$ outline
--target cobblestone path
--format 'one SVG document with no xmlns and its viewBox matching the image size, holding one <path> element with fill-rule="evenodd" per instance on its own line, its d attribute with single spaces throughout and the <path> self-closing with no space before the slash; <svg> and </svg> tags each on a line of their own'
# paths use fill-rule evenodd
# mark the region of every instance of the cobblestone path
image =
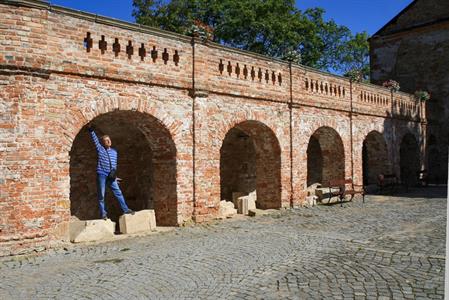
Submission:
<svg viewBox="0 0 449 300">
<path fill-rule="evenodd" d="M 320 206 L 313 208 L 281 211 L 265 216 L 235 219 L 176 229 L 170 232 L 95 245 L 76 245 L 66 250 L 53 250 L 43 255 L 20 260 L 0 259 L 0 299 L 292 299 L 442 299 L 444 294 L 444 271 L 446 208 L 445 190 L 434 188 L 412 193 L 407 197 L 392 197 L 370 196 L 365 204 L 358 200 L 344 205 Z"/>
</svg>

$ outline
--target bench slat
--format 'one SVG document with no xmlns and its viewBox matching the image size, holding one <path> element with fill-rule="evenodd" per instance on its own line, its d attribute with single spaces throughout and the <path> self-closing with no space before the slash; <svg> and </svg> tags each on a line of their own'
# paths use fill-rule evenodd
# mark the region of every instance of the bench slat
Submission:
<svg viewBox="0 0 449 300">
<path fill-rule="evenodd" d="M 348 178 L 350 179 L 343 179 L 329 180 L 327 188 L 329 188 L 329 199 L 334 196 L 340 196 L 341 202 L 341 206 L 343 201 L 343 200 L 346 195 L 351 195 L 351 201 L 355 194 L 361 194 L 363 197 L 363 201 L 364 203 L 365 193 L 363 185 L 358 185 L 354 184 L 352 178 Z M 330 191 L 334 188 L 338 188 L 340 190 L 338 191 Z M 349 188 L 345 187 L 348 185 L 352 186 Z M 360 187 L 360 189 L 355 189 L 355 187 Z"/>
</svg>

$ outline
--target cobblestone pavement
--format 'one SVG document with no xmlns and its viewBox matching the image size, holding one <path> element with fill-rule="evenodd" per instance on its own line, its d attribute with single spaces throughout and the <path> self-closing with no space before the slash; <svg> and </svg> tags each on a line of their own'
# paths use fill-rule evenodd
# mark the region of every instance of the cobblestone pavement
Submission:
<svg viewBox="0 0 449 300">
<path fill-rule="evenodd" d="M 67 249 L 53 250 L 43 255 L 22 259 L 0 259 L 0 299 L 236 299 L 443 299 L 444 283 L 446 205 L 445 188 L 430 188 L 423 191 L 416 191 L 407 197 L 370 196 L 364 204 L 359 200 L 347 204 L 279 211 L 271 215 L 222 221 L 182 228 L 159 234 L 94 245 L 76 245 Z"/>
</svg>

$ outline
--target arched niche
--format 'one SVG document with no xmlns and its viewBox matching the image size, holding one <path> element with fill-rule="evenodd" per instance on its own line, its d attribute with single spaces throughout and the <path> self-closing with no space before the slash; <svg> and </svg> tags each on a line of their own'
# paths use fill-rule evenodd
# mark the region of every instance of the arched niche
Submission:
<svg viewBox="0 0 449 300">
<path fill-rule="evenodd" d="M 176 148 L 170 133 L 166 127 L 157 119 L 149 114 L 133 111 L 114 111 L 97 116 L 91 121 L 99 137 L 104 134 L 110 135 L 112 142 L 112 147 L 118 151 L 118 177 L 122 178 L 121 189 L 128 205 L 132 210 L 155 209 L 157 225 L 177 225 L 177 192 L 176 169 Z M 99 217 L 96 182 L 96 165 L 97 157 L 95 148 L 88 131 L 84 125 L 75 138 L 70 153 L 70 192 L 71 214 L 82 220 L 95 219 Z M 118 204 L 111 192 L 107 190 L 105 199 L 109 217 L 116 222 L 122 213 Z"/>
<path fill-rule="evenodd" d="M 256 206 L 263 209 L 274 208 L 281 208 L 281 180 L 280 171 L 281 163 L 279 142 L 273 131 L 269 127 L 262 123 L 257 121 L 245 121 L 236 125 L 228 131 L 223 141 L 220 151 L 220 176 L 221 198 L 223 200 L 232 201 L 232 194 L 238 192 L 246 194 L 256 191 L 257 197 Z"/>
</svg>

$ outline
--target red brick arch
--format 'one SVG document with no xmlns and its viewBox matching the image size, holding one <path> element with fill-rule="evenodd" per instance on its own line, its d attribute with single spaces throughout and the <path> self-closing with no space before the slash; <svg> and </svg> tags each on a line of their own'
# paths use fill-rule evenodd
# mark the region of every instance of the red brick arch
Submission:
<svg viewBox="0 0 449 300">
<path fill-rule="evenodd" d="M 365 185 L 370 184 L 374 184 L 377 182 L 377 178 L 379 174 L 388 174 L 391 172 L 390 163 L 388 157 L 388 151 L 386 142 L 383 136 L 380 132 L 374 130 L 369 132 L 366 136 L 363 141 L 362 152 L 362 163 L 363 181 Z"/>
<path fill-rule="evenodd" d="M 310 137 L 307 149 L 307 186 L 317 183 L 326 184 L 329 180 L 340 179 L 345 179 L 345 155 L 343 142 L 338 132 L 330 127 L 324 126 L 318 128 Z"/>
<path fill-rule="evenodd" d="M 399 149 L 401 143 L 406 135 L 411 135 L 416 141 L 419 145 L 420 137 L 418 133 L 418 132 L 413 131 L 406 127 L 399 127 L 396 141 L 397 149 Z"/>
<path fill-rule="evenodd" d="M 249 120 L 238 123 L 229 129 L 223 140 L 220 152 L 220 176 L 221 198 L 231 201 L 233 192 L 242 192 L 246 194 L 257 190 L 257 207 L 265 209 L 281 207 L 281 151 L 278 139 L 273 131 L 266 125 L 259 121 Z"/>
<path fill-rule="evenodd" d="M 343 142 L 347 138 L 349 138 L 349 119 L 343 119 L 338 116 L 328 116 L 330 117 L 323 118 L 315 121 L 315 120 L 311 121 L 310 127 L 307 128 L 303 134 L 309 139 L 319 129 L 324 127 L 329 128 L 336 132 Z M 343 123 L 347 121 L 347 126 L 340 126 L 340 123 Z"/>
<path fill-rule="evenodd" d="M 163 122 L 149 113 L 129 110 L 109 110 L 108 112 L 99 114 L 99 110 L 86 115 L 95 116 L 91 121 L 98 129 L 99 134 L 107 134 L 111 136 L 113 143 L 119 151 L 119 177 L 123 178 L 122 190 L 129 205 L 133 210 L 154 209 L 156 214 L 156 218 L 159 225 L 177 225 L 177 170 L 176 163 L 177 151 L 171 132 Z M 95 170 L 96 154 L 86 128 L 82 127 L 74 139 L 70 153 L 70 191 L 71 213 L 79 218 L 86 219 L 96 218 L 98 214 L 96 199 Z M 118 207 L 116 200 L 111 197 L 106 200 L 110 210 L 110 216 L 115 220 L 121 212 Z"/>
<path fill-rule="evenodd" d="M 173 140 L 176 140 L 177 136 L 179 133 L 179 123 L 180 121 L 171 116 L 169 111 L 167 111 L 159 104 L 153 104 L 143 97 L 131 99 L 127 98 L 124 99 L 117 97 L 102 96 L 92 101 L 91 100 L 91 105 L 85 105 L 80 108 L 76 106 L 70 108 L 62 125 L 64 132 L 66 148 L 70 149 L 73 140 L 84 125 L 98 116 L 115 111 L 133 111 L 145 113 L 152 117 L 156 118 L 169 132 Z"/>
<path fill-rule="evenodd" d="M 223 119 L 219 125 L 217 127 L 216 136 L 216 140 L 219 141 L 223 141 L 230 130 L 237 125 L 241 123 L 243 123 L 247 121 L 252 121 L 259 122 L 263 124 L 269 128 L 273 131 L 270 126 L 266 125 L 264 121 L 259 119 L 255 114 L 250 111 L 238 111 L 230 117 L 228 118 Z M 216 146 L 221 147 L 221 143 L 220 145 L 213 145 Z"/>
</svg>

